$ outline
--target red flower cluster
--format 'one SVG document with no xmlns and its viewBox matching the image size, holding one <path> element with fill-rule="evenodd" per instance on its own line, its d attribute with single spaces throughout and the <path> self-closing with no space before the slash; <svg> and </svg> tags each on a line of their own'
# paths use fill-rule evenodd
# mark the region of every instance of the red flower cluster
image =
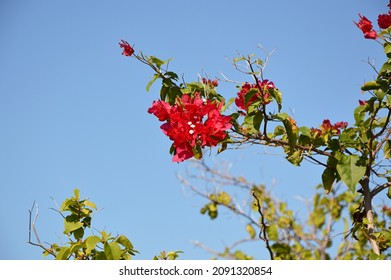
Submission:
<svg viewBox="0 0 391 280">
<path fill-rule="evenodd" d="M 237 93 L 237 96 L 235 100 L 235 104 L 240 108 L 246 111 L 251 104 L 255 102 L 260 101 L 265 105 L 270 103 L 272 99 L 268 91 L 270 89 L 275 89 L 275 87 L 274 83 L 266 79 L 258 82 L 258 86 L 257 84 L 253 84 L 245 83 L 241 88 L 240 92 Z M 250 98 L 246 104 L 245 103 L 245 97 L 248 92 L 251 89 L 258 89 L 258 92 Z"/>
<path fill-rule="evenodd" d="M 202 78 L 202 83 L 208 85 L 212 88 L 217 87 L 218 85 L 218 80 L 216 79 L 212 80 L 204 78 Z"/>
<path fill-rule="evenodd" d="M 378 24 L 380 28 L 385 29 L 386 29 L 391 26 L 391 9 L 388 14 L 382 14 L 378 16 Z"/>
<path fill-rule="evenodd" d="M 122 55 L 129 56 L 131 56 L 134 52 L 134 50 L 127 41 L 121 40 L 121 42 L 119 44 L 122 49 L 123 47 L 123 50 Z"/>
<path fill-rule="evenodd" d="M 373 26 L 371 21 L 366 18 L 366 17 L 359 14 L 360 20 L 357 24 L 355 21 L 355 23 L 359 29 L 363 32 L 365 38 L 370 39 L 375 39 L 377 38 L 377 34 L 375 30 L 373 30 Z"/>
<path fill-rule="evenodd" d="M 231 126 L 231 117 L 219 114 L 223 103 L 211 102 L 210 100 L 204 101 L 197 92 L 193 97 L 186 94 L 179 98 L 173 106 L 163 100 L 154 101 L 152 105 L 148 110 L 148 113 L 153 114 L 161 121 L 166 121 L 161 127 L 162 131 L 173 141 L 173 145 L 175 152 L 172 162 L 181 162 L 194 156 L 194 150 L 198 147 L 211 147 L 215 146 L 227 136 L 226 132 Z"/>
<path fill-rule="evenodd" d="M 373 28 L 372 22 L 365 17 L 360 14 L 359 15 L 360 19 L 358 23 L 355 22 L 355 23 L 359 29 L 363 32 L 365 38 L 370 39 L 375 39 L 379 36 Z M 379 28 L 384 29 L 386 29 L 391 26 L 391 0 L 388 5 L 389 9 L 388 13 L 386 14 L 380 14 L 378 17 L 377 21 Z"/>
<path fill-rule="evenodd" d="M 335 135 L 339 135 L 341 133 L 341 129 L 345 129 L 348 125 L 348 123 L 346 122 L 338 122 L 332 125 L 329 119 L 324 119 L 320 127 L 320 129 L 314 128 L 311 129 L 311 131 L 314 135 L 319 137 L 319 136 L 327 134 Z"/>
</svg>

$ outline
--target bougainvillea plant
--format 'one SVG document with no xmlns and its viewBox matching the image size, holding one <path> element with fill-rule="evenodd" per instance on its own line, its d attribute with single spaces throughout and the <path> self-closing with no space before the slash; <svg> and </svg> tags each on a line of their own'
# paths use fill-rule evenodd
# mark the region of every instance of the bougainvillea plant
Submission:
<svg viewBox="0 0 391 280">
<path fill-rule="evenodd" d="M 356 211 L 353 230 L 362 232 L 372 247 L 374 254 L 379 255 L 391 245 L 389 230 L 378 224 L 372 208 L 372 201 L 375 196 L 385 191 L 391 199 L 391 173 L 390 169 L 391 147 L 391 123 L 391 4 L 388 4 L 389 9 L 388 13 L 379 15 L 377 21 L 379 27 L 376 31 L 369 19 L 359 13 L 359 21 L 355 23 L 366 39 L 376 40 L 384 49 L 386 57 L 383 66 L 378 70 L 376 79 L 365 83 L 361 88 L 362 92 L 367 92 L 367 100 L 358 100 L 358 105 L 354 112 L 355 123 L 350 125 L 344 121 L 333 123 L 327 118 L 317 127 L 299 126 L 297 121 L 282 109 L 282 94 L 273 81 L 264 77 L 265 62 L 253 55 L 241 56 L 233 59 L 232 63 L 238 70 L 238 62 L 245 63 L 247 71 L 242 71 L 249 79 L 237 85 L 237 96 L 227 100 L 217 91 L 219 81 L 202 78 L 195 82 L 179 82 L 178 75 L 167 69 L 168 60 L 164 61 L 152 56 L 147 56 L 142 53 L 136 54 L 132 46 L 123 40 L 119 43 L 124 55 L 134 58 L 150 67 L 154 72 L 153 79 L 147 84 L 147 92 L 156 80 L 161 79 L 160 100 L 154 101 L 148 112 L 162 121 L 161 130 L 173 142 L 170 150 L 173 162 L 181 162 L 190 158 L 202 159 L 203 148 L 218 147 L 218 153 L 223 152 L 228 146 L 249 144 L 283 148 L 287 161 L 299 166 L 305 157 L 323 167 L 322 181 L 325 192 L 329 193 L 337 182 L 342 182 L 353 192 L 357 191 L 362 194 L 362 201 Z M 227 108 L 231 108 L 229 114 L 225 115 Z"/>
</svg>

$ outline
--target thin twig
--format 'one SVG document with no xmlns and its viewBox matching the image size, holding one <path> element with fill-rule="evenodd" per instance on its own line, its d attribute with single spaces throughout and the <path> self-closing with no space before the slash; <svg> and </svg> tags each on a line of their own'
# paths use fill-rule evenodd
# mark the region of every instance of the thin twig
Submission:
<svg viewBox="0 0 391 280">
<path fill-rule="evenodd" d="M 29 212 L 29 236 L 28 243 L 34 246 L 40 247 L 42 249 L 52 256 L 56 257 L 56 255 L 49 249 L 42 245 L 35 227 L 37 219 L 39 214 L 39 210 L 38 206 L 34 201 L 32 206 L 30 210 L 28 210 Z M 33 242 L 31 236 L 32 238 L 32 230 L 34 233 L 34 235 L 37 241 L 37 243 Z M 32 219 L 32 213 L 35 207 L 36 209 L 34 219 Z"/>
<path fill-rule="evenodd" d="M 269 240 L 267 236 L 267 231 L 266 233 L 267 226 L 265 222 L 264 216 L 261 209 L 260 202 L 258 198 L 255 194 L 255 192 L 252 192 L 252 196 L 253 196 L 257 203 L 258 214 L 259 213 L 261 217 L 261 230 L 258 237 L 265 241 L 266 247 L 268 250 L 270 255 L 270 259 L 273 260 L 274 258 L 273 252 L 269 243 Z"/>
</svg>

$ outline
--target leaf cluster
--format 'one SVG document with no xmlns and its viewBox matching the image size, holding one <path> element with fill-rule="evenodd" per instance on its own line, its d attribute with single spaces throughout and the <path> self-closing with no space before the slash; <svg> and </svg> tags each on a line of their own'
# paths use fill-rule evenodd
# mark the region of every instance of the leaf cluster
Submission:
<svg viewBox="0 0 391 280">
<path fill-rule="evenodd" d="M 91 229 L 91 224 L 93 216 L 93 212 L 97 210 L 96 204 L 87 199 L 81 199 L 79 190 L 75 188 L 73 196 L 64 200 L 58 211 L 64 219 L 64 228 L 63 233 L 68 238 L 66 244 L 60 245 L 54 243 L 50 245 L 50 248 L 44 251 L 44 256 L 50 255 L 54 256 L 56 260 L 67 260 L 71 259 L 80 260 L 130 260 L 138 251 L 134 249 L 133 245 L 125 235 L 113 236 L 109 233 L 102 231 L 97 234 L 93 234 L 86 237 L 85 234 L 87 229 Z"/>
</svg>

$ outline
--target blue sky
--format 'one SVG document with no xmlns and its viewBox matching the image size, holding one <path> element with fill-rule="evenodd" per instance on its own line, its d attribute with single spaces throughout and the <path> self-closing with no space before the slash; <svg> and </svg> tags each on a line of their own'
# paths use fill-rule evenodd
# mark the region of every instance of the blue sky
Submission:
<svg viewBox="0 0 391 280">
<path fill-rule="evenodd" d="M 51 243 L 66 242 L 62 235 L 62 218 L 50 207 L 56 207 L 51 197 L 59 203 L 71 195 L 74 188 L 80 188 L 82 196 L 88 197 L 102 209 L 96 214 L 94 224 L 97 229 L 127 235 L 141 253 L 138 259 L 150 259 L 163 250 L 184 250 L 183 259 L 207 259 L 212 256 L 190 242 L 197 240 L 220 251 L 224 245 L 244 237 L 243 225 L 229 214 L 213 222 L 198 213 L 204 201 L 192 195 L 185 194 L 175 175 L 191 165 L 172 163 L 168 152 L 170 143 L 159 129 L 160 123 L 146 111 L 158 96 L 158 84 L 146 94 L 145 87 L 153 73 L 143 65 L 121 55 L 118 43 L 121 38 L 130 42 L 136 49 L 163 59 L 173 57 L 170 67 L 188 81 L 197 80 L 197 73 L 205 73 L 212 78 L 222 73 L 235 80 L 250 80 L 235 71 L 225 59 L 235 57 L 236 53 L 264 55 L 256 46 L 260 44 L 273 53 L 265 74 L 283 92 L 284 110 L 294 112 L 298 125 L 317 126 L 327 117 L 333 122 L 344 120 L 353 123 L 352 111 L 363 98 L 359 86 L 376 75 L 365 61 L 372 58 L 379 67 L 383 60 L 382 48 L 373 41 L 365 40 L 353 22 L 358 20 L 359 11 L 375 22 L 378 13 L 385 13 L 388 1 L 341 1 L 337 0 L 323 1 L 239 1 L 106 1 L 0 0 L 0 186 L 2 193 L 0 208 L 0 259 L 42 259 L 40 249 L 27 244 L 28 234 L 28 210 L 34 201 L 38 202 L 40 214 L 37 225 L 41 240 Z M 291 204 L 297 204 L 296 196 L 310 197 L 320 180 L 321 169 L 306 162 L 300 169 L 287 163 L 282 156 L 265 155 L 262 146 L 246 150 L 230 151 L 217 156 L 206 156 L 210 162 L 228 161 L 232 163 L 232 172 L 259 183 L 272 184 L 277 195 Z M 235 94 L 235 88 L 229 84 L 219 84 L 220 92 L 229 97 Z M 268 258 L 260 243 L 252 252 L 255 258 Z"/>
</svg>

